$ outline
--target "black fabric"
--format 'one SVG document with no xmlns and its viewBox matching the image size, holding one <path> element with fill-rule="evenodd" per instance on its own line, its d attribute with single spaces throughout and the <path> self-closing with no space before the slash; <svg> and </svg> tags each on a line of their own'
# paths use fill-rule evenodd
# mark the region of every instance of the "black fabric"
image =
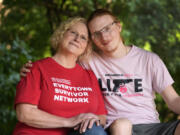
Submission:
<svg viewBox="0 0 180 135">
<path fill-rule="evenodd" d="M 141 124 L 133 125 L 133 135 L 174 135 L 175 130 L 177 126 L 180 122 L 180 120 L 176 120 L 178 121 L 163 123 L 159 123 L 145 124 Z"/>
</svg>

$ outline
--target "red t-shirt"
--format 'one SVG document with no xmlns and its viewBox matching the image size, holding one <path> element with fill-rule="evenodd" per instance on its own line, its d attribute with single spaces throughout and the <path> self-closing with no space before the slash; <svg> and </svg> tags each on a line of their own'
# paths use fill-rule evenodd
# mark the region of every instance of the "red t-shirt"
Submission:
<svg viewBox="0 0 180 135">
<path fill-rule="evenodd" d="M 77 64 L 74 68 L 68 69 L 63 67 L 57 63 L 51 58 L 46 58 L 41 60 L 34 62 L 30 73 L 27 74 L 27 77 L 21 79 L 17 87 L 15 102 L 15 105 L 21 103 L 33 104 L 38 106 L 38 108 L 52 114 L 59 116 L 68 118 L 82 113 L 107 114 L 106 112 L 102 96 L 99 87 L 96 77 L 92 71 L 83 69 L 82 67 Z M 43 135 L 47 134 L 54 135 L 66 135 L 66 128 L 52 129 L 45 129 L 35 128 L 31 127 L 19 122 L 16 126 L 14 131 L 14 135 L 19 135 L 20 133 L 27 134 L 34 134 Z"/>
</svg>

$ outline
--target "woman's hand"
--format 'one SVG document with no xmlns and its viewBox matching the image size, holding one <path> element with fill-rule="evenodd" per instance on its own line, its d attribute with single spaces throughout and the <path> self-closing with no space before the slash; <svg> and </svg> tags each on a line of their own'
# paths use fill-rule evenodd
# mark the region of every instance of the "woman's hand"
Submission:
<svg viewBox="0 0 180 135">
<path fill-rule="evenodd" d="M 74 130 L 79 130 L 80 134 L 81 133 L 85 132 L 87 128 L 90 129 L 92 128 L 94 123 L 96 123 L 97 126 L 101 126 L 99 125 L 104 126 L 106 123 L 106 115 L 96 115 L 96 117 L 86 119 L 80 123 L 80 124 L 75 127 L 74 126 Z"/>
<path fill-rule="evenodd" d="M 100 120 L 98 116 L 94 114 L 90 113 L 85 113 L 87 114 L 82 114 L 78 115 L 79 118 L 77 119 L 81 120 L 81 123 L 74 127 L 74 130 L 79 130 L 80 134 L 81 133 L 85 132 L 88 127 L 89 129 L 92 128 L 92 127 L 95 122 L 98 127 L 100 124 Z"/>
<path fill-rule="evenodd" d="M 98 125 L 99 127 L 100 123 L 99 119 L 91 118 L 89 119 L 87 119 L 80 123 L 80 124 L 77 128 L 76 126 L 76 130 L 79 129 L 79 132 L 82 133 L 86 131 L 88 129 L 86 128 L 91 129 L 92 128 L 94 123 L 96 123 L 97 127 Z"/>
<path fill-rule="evenodd" d="M 99 119 L 97 115 L 90 113 L 84 113 L 80 114 L 69 119 L 69 123 L 73 124 L 72 125 L 72 128 L 74 124 L 75 129 L 79 128 L 79 125 L 83 125 L 81 126 L 84 130 L 84 127 L 86 129 L 89 124 L 90 129 L 91 128 L 94 122 L 94 121 L 98 121 Z"/>
<path fill-rule="evenodd" d="M 30 73 L 30 69 L 28 69 L 32 67 L 32 61 L 29 61 L 25 64 L 24 64 L 20 70 L 20 77 L 26 77 L 26 75 L 29 71 Z"/>
</svg>

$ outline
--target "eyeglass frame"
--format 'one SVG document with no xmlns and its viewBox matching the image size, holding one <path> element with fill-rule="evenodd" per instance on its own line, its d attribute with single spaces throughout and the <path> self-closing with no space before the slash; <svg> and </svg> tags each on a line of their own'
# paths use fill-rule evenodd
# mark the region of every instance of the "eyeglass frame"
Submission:
<svg viewBox="0 0 180 135">
<path fill-rule="evenodd" d="M 102 30 L 96 31 L 95 32 L 91 34 L 91 38 L 98 39 L 100 36 L 102 32 L 103 34 L 106 30 L 107 33 L 106 28 L 110 27 L 110 29 L 111 29 L 113 25 L 117 23 L 117 21 L 113 21 L 113 22 L 107 25 L 102 28 L 100 29 Z M 96 35 L 98 36 L 95 36 Z"/>
<path fill-rule="evenodd" d="M 75 36 L 73 37 L 78 38 L 80 37 L 80 40 L 84 42 L 88 42 L 88 37 L 87 37 L 84 35 L 83 34 L 81 35 L 76 31 L 71 29 L 67 29 L 66 33 L 67 31 L 70 35 L 71 33 L 71 36 Z"/>
</svg>

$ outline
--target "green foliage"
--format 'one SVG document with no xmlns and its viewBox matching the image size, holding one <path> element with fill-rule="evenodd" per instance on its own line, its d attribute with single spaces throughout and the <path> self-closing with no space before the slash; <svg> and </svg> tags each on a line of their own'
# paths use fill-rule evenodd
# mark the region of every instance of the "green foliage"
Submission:
<svg viewBox="0 0 180 135">
<path fill-rule="evenodd" d="M 45 48 L 44 45 L 47 45 L 49 35 L 51 34 L 50 26 L 49 25 L 46 16 L 46 10 L 44 7 L 40 6 L 34 2 L 32 2 L 29 0 L 17 0 L 19 1 L 13 0 L 5 0 L 4 3 L 5 7 L 2 9 L 0 13 L 1 17 L 1 22 L 0 37 L 0 42 L 12 42 L 16 37 L 17 36 L 21 38 L 22 39 L 33 48 L 39 52 L 35 51 L 33 53 L 34 56 L 41 57 L 42 53 L 43 53 Z"/>
<path fill-rule="evenodd" d="M 7 135 L 12 133 L 12 130 L 16 121 L 15 114 L 13 106 L 14 96 L 15 96 L 16 86 L 19 80 L 19 72 L 20 68 L 24 62 L 25 61 L 32 59 L 31 52 L 32 52 L 25 43 L 17 38 L 15 38 L 17 39 L 11 42 L 13 43 L 1 43 L 0 46 L 0 62 L 2 66 L 0 66 L 0 91 L 1 95 L 0 102 L 1 103 L 0 108 L 0 131 L 1 135 Z"/>
</svg>

